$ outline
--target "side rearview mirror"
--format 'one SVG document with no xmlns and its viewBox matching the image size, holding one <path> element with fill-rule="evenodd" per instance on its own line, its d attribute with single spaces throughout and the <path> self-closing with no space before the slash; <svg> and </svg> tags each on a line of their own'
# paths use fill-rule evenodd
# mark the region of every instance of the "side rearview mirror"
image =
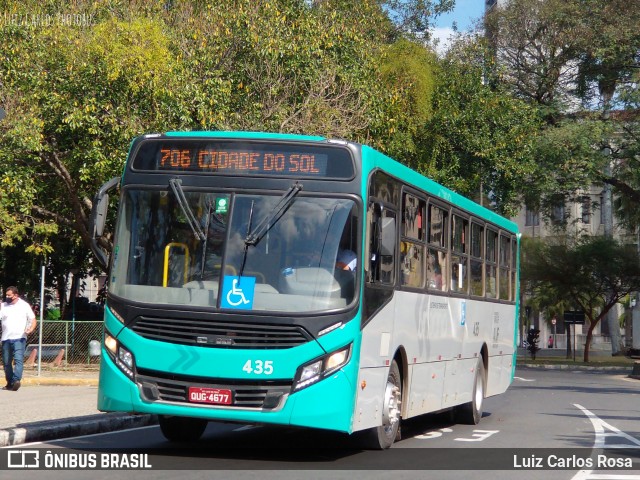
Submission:
<svg viewBox="0 0 640 480">
<path fill-rule="evenodd" d="M 99 263 L 106 269 L 108 262 L 108 258 L 106 253 L 98 244 L 97 239 L 103 235 L 108 210 L 109 198 L 108 192 L 117 186 L 120 181 L 120 177 L 114 177 L 102 185 L 100 189 L 94 198 L 93 202 L 89 228 L 91 233 L 91 248 Z"/>
<path fill-rule="evenodd" d="M 106 218 L 108 207 L 109 199 L 109 195 L 105 193 L 104 195 L 97 199 L 97 203 L 95 208 L 95 212 L 93 233 L 94 237 L 99 237 L 103 235 Z"/>
</svg>

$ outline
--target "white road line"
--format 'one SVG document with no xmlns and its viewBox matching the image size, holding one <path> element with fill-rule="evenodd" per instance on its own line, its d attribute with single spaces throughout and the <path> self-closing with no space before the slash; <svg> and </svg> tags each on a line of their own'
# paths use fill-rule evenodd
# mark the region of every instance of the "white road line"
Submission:
<svg viewBox="0 0 640 480">
<path fill-rule="evenodd" d="M 592 423 L 595 433 L 594 449 L 613 448 L 635 449 L 640 447 L 640 441 L 602 420 L 593 413 L 577 403 L 573 405 L 582 411 Z M 603 474 L 593 473 L 593 470 L 581 470 L 573 476 L 571 480 L 640 480 L 640 475 L 634 474 L 629 475 L 625 474 Z M 607 445 L 606 438 L 621 437 L 629 441 L 633 444 Z"/>
<path fill-rule="evenodd" d="M 527 379 L 520 377 L 514 376 L 514 379 L 526 382 L 534 382 L 537 380 L 533 379 Z"/>
<path fill-rule="evenodd" d="M 574 404 L 574 406 L 580 409 L 589 419 L 593 425 L 596 437 L 593 449 L 604 449 L 602 448 L 613 449 L 621 448 L 628 449 L 633 449 L 640 448 L 640 440 L 625 433 L 613 426 L 607 423 L 585 408 L 578 404 Z M 621 437 L 633 444 L 633 445 L 626 444 L 612 445 L 605 444 L 608 437 Z M 609 430 L 608 432 L 604 430 Z"/>
</svg>

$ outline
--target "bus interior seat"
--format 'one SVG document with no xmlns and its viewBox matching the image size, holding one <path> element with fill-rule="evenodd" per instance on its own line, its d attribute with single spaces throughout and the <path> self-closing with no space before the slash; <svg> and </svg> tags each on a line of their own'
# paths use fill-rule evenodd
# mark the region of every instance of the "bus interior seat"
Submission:
<svg viewBox="0 0 640 480">
<path fill-rule="evenodd" d="M 323 268 L 311 267 L 293 269 L 290 274 L 281 277 L 280 291 L 287 294 L 330 297 L 335 298 L 343 297 L 342 293 L 343 287 L 331 272 Z"/>
</svg>

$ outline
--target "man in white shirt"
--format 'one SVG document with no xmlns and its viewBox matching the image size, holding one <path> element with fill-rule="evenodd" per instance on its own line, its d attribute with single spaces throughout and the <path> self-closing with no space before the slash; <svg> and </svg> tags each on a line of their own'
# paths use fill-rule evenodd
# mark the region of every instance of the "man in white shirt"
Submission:
<svg viewBox="0 0 640 480">
<path fill-rule="evenodd" d="M 19 298 L 19 293 L 17 287 L 11 286 L 6 289 L 5 298 L 0 311 L 0 319 L 2 327 L 2 352 L 5 375 L 7 383 L 3 390 L 9 390 L 16 391 L 20 388 L 23 370 L 23 366 L 27 335 L 34 331 L 36 327 L 35 314 L 27 302 Z"/>
</svg>

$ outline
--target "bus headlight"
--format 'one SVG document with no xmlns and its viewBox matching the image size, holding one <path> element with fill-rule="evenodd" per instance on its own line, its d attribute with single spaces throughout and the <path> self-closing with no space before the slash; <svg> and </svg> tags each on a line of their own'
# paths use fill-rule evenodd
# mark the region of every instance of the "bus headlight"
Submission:
<svg viewBox="0 0 640 480">
<path fill-rule="evenodd" d="M 295 392 L 313 384 L 330 375 L 348 363 L 351 355 L 352 346 L 351 344 L 334 352 L 330 353 L 301 366 L 297 371 L 292 390 Z"/>
<path fill-rule="evenodd" d="M 135 364 L 133 354 L 109 333 L 105 331 L 105 337 L 104 341 L 105 347 L 110 357 L 121 371 L 127 375 L 130 379 L 134 380 Z"/>
</svg>

